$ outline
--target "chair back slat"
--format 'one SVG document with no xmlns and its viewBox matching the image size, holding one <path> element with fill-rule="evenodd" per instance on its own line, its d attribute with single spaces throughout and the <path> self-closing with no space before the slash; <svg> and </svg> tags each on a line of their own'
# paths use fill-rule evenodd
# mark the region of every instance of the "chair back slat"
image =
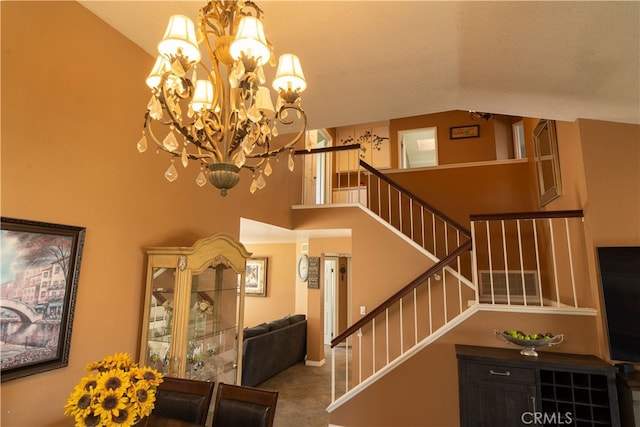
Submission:
<svg viewBox="0 0 640 427">
<path fill-rule="evenodd" d="M 215 382 L 210 382 L 170 377 L 164 377 L 164 381 L 159 385 L 156 397 L 155 406 L 153 413 L 158 416 L 168 418 L 176 419 L 189 422 L 196 424 L 205 425 L 214 389 Z"/>
<path fill-rule="evenodd" d="M 219 382 L 216 397 L 213 418 L 213 427 L 233 427 L 237 426 L 250 427 L 272 427 L 275 419 L 275 412 L 278 396 L 278 392 L 251 387 L 220 383 Z"/>
</svg>

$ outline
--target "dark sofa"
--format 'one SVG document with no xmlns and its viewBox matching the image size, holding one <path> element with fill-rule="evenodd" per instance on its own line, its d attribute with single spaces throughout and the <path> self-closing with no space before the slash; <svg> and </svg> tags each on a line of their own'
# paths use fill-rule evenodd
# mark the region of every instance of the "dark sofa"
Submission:
<svg viewBox="0 0 640 427">
<path fill-rule="evenodd" d="M 305 315 L 297 314 L 278 319 L 249 328 L 245 328 L 243 338 L 242 386 L 256 386 L 287 368 L 305 359 L 306 353 L 307 319 Z"/>
</svg>

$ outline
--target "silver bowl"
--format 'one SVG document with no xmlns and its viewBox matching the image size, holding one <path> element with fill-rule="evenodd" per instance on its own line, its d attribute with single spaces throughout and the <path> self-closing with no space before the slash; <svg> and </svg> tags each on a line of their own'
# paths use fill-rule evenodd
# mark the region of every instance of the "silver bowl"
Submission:
<svg viewBox="0 0 640 427">
<path fill-rule="evenodd" d="M 548 338 L 532 340 L 526 340 L 517 338 L 510 335 L 503 331 L 498 330 L 494 330 L 494 334 L 499 340 L 513 344 L 521 348 L 520 354 L 527 356 L 537 357 L 538 355 L 535 348 L 548 346 L 550 347 L 561 343 L 564 339 L 564 334 L 559 334 Z"/>
</svg>

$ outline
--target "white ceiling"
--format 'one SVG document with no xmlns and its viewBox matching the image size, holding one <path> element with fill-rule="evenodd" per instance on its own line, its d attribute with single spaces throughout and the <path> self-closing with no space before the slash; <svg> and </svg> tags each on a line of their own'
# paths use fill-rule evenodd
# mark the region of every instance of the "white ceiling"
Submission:
<svg viewBox="0 0 640 427">
<path fill-rule="evenodd" d="M 517 2 L 501 1 L 258 1 L 265 13 L 265 30 L 277 53 L 294 52 L 300 57 L 309 86 L 302 100 L 312 128 L 337 127 L 452 110 L 475 110 L 516 116 L 539 117 L 569 121 L 581 118 L 640 124 L 640 2 L 582 1 Z M 196 18 L 202 1 L 79 1 L 86 7 L 149 53 L 149 68 L 153 65 L 157 43 L 161 38 L 170 15 L 180 13 Z"/>
</svg>

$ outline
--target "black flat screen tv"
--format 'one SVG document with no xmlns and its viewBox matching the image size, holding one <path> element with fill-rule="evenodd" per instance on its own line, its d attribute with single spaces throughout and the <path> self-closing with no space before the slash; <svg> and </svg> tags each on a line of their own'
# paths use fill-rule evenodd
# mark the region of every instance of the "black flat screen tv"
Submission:
<svg viewBox="0 0 640 427">
<path fill-rule="evenodd" d="M 599 262 L 601 283 L 603 295 L 610 348 L 610 355 L 612 360 L 624 362 L 640 363 L 640 247 L 599 247 L 597 251 Z"/>
</svg>

